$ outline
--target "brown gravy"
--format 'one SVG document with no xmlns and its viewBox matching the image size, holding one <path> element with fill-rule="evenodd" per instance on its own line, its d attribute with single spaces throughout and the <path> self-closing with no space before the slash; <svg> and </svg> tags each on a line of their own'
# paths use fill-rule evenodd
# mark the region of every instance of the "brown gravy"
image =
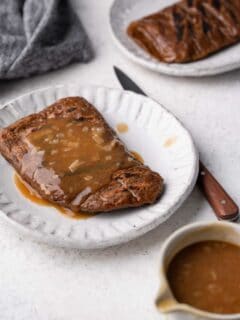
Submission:
<svg viewBox="0 0 240 320">
<path fill-rule="evenodd" d="M 217 241 L 206 241 L 188 246 L 176 255 L 171 262 L 168 268 L 167 275 L 170 286 L 175 297 L 180 303 L 184 303 L 205 311 L 221 314 L 229 314 L 240 313 L 240 247 L 228 243 Z"/>
<path fill-rule="evenodd" d="M 30 151 L 24 156 L 23 163 L 23 169 L 33 180 L 37 172 L 37 182 L 47 193 L 58 194 L 66 199 L 76 211 L 85 196 L 97 190 L 110 182 L 112 174 L 117 170 L 138 165 L 138 163 L 131 154 L 127 152 L 123 144 L 112 135 L 110 131 L 105 129 L 101 122 L 92 124 L 84 121 L 78 121 L 66 118 L 58 119 L 49 119 L 39 130 L 30 133 L 26 138 Z"/>
<path fill-rule="evenodd" d="M 130 152 L 135 159 L 136 159 L 143 164 L 144 164 L 144 159 L 143 158 L 138 152 L 134 151 L 130 151 Z"/>
<path fill-rule="evenodd" d="M 76 219 L 86 219 L 91 217 L 95 215 L 93 214 L 84 213 L 78 212 L 74 212 L 66 208 L 55 205 L 46 200 L 43 199 L 39 196 L 16 174 L 14 176 L 14 181 L 16 186 L 19 191 L 24 197 L 32 202 L 42 206 L 47 206 L 52 207 L 56 209 L 63 214 L 69 217 Z"/>
<path fill-rule="evenodd" d="M 169 147 L 170 147 L 175 144 L 175 143 L 177 139 L 175 136 L 174 137 L 168 138 L 164 143 L 164 147 L 168 148 Z"/>
<path fill-rule="evenodd" d="M 118 123 L 120 124 L 117 124 L 116 128 L 119 133 L 124 133 L 128 132 L 129 129 L 127 124 L 123 123 Z"/>
</svg>

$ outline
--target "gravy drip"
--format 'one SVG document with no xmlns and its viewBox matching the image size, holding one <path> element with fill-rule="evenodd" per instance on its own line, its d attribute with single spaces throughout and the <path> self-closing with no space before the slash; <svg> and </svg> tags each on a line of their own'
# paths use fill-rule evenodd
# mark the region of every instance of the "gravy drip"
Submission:
<svg viewBox="0 0 240 320">
<path fill-rule="evenodd" d="M 74 212 L 71 210 L 57 205 L 52 203 L 51 202 L 41 198 L 34 190 L 15 173 L 14 177 L 14 181 L 16 186 L 19 191 L 25 198 L 34 203 L 41 206 L 46 206 L 55 208 L 58 211 L 68 217 L 76 219 L 86 219 L 94 216 L 94 214 L 82 212 Z"/>
</svg>

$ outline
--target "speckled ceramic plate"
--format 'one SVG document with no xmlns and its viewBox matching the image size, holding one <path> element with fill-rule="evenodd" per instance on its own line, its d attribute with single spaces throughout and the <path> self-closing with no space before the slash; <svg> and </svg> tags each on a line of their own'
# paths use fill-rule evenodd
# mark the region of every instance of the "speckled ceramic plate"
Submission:
<svg viewBox="0 0 240 320">
<path fill-rule="evenodd" d="M 153 58 L 140 48 L 127 36 L 126 31 L 128 24 L 132 21 L 154 12 L 158 11 L 163 8 L 178 1 L 176 0 L 115 0 L 110 11 L 110 23 L 114 39 L 117 45 L 125 55 L 135 62 L 158 72 L 176 76 L 199 76 L 214 75 L 235 69 L 240 68 L 240 44 L 237 44 L 229 48 L 223 50 L 209 57 L 199 61 L 191 63 L 179 64 L 169 64 L 161 62 Z"/>
<path fill-rule="evenodd" d="M 177 119 L 156 102 L 146 97 L 132 93 L 119 90 L 100 87 L 81 87 L 77 85 L 61 86 L 36 91 L 20 97 L 3 106 L 0 112 L 0 127 L 4 127 L 29 114 L 37 112 L 60 98 L 70 96 L 82 96 L 94 104 L 114 129 L 118 123 L 125 122 L 129 127 L 128 133 L 120 134 L 121 139 L 125 142 L 129 149 L 136 151 L 142 155 L 146 164 L 161 174 L 165 180 L 165 192 L 159 201 L 154 205 L 132 210 L 131 209 L 105 214 L 100 214 L 84 220 L 76 220 L 66 217 L 53 208 L 41 206 L 31 202 L 22 196 L 16 188 L 13 179 L 14 169 L 0 156 L 1 183 L 0 188 L 0 209 L 3 217 L 24 232 L 42 241 L 60 246 L 87 249 L 105 247 L 125 242 L 135 238 L 154 228 L 168 218 L 182 203 L 190 193 L 195 183 L 198 170 L 198 156 L 190 136 Z"/>
</svg>

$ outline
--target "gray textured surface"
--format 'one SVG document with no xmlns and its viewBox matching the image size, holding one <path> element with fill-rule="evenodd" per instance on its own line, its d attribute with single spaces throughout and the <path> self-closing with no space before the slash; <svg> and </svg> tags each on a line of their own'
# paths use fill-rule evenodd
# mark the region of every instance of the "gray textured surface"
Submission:
<svg viewBox="0 0 240 320">
<path fill-rule="evenodd" d="M 216 220 L 210 207 L 196 188 L 184 205 L 163 225 L 142 237 L 125 245 L 96 252 L 82 253 L 77 250 L 68 250 L 52 248 L 19 236 L 9 225 L 0 220 L 0 318 L 6 320 L 142 320 L 167 320 L 160 316 L 153 304 L 158 288 L 159 260 L 159 251 L 164 239 L 181 226 L 193 221 Z M 97 56 L 91 63 L 71 65 L 62 69 L 30 78 L 8 82 L 0 82 L 0 102 L 3 103 L 17 96 L 38 88 L 63 83 L 93 84 L 121 88 L 111 68 L 114 63 L 125 71 L 151 96 L 164 105 L 179 118 L 192 133 L 203 160 L 240 205 L 239 189 L 240 163 L 240 145 L 239 141 L 240 121 L 240 70 L 219 76 L 199 79 L 174 78 L 154 73 L 128 61 L 116 48 L 112 40 L 108 20 L 108 11 L 112 0 L 72 0 L 75 10 L 80 17 L 92 41 Z"/>
<path fill-rule="evenodd" d="M 67 0 L 1 0 L 0 5 L 0 79 L 6 79 L 24 77 L 38 73 L 42 73 L 53 69 L 57 69 L 72 62 L 88 62 L 92 56 L 92 52 L 89 41 L 79 19 Z"/>
</svg>

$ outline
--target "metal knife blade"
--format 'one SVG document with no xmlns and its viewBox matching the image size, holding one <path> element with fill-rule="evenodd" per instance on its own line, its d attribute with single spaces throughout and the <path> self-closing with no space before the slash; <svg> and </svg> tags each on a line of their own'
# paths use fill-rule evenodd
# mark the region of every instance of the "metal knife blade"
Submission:
<svg viewBox="0 0 240 320">
<path fill-rule="evenodd" d="M 218 219 L 223 220 L 233 221 L 237 221 L 239 217 L 239 209 L 237 205 L 220 184 L 207 168 L 200 162 L 200 170 L 198 180 L 198 184 L 202 191 L 205 197 L 213 209 Z M 147 96 L 141 88 L 135 83 L 121 70 L 114 65 L 114 70 L 117 77 L 122 87 L 126 90 L 132 91 L 138 94 L 143 94 L 141 95 Z"/>
<path fill-rule="evenodd" d="M 143 94 L 141 95 L 147 96 L 143 90 L 135 83 L 122 71 L 118 68 L 119 67 L 114 66 L 114 70 L 117 77 L 122 87 L 126 90 L 132 91 L 138 94 Z"/>
</svg>

